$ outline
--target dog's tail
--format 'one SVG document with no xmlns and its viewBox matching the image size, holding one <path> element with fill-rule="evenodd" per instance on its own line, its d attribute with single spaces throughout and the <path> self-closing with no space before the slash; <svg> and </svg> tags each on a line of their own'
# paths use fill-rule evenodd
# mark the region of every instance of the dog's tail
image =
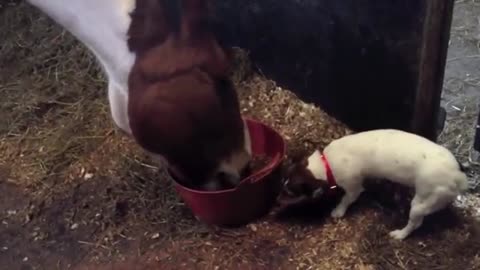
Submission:
<svg viewBox="0 0 480 270">
<path fill-rule="evenodd" d="M 468 179 L 466 175 L 466 169 L 461 162 L 457 159 L 456 159 L 458 166 L 459 167 L 457 172 L 455 175 L 455 179 L 454 179 L 457 189 L 462 193 L 468 190 L 469 186 L 468 181 Z"/>
<path fill-rule="evenodd" d="M 462 172 L 466 172 L 466 169 L 464 165 L 463 167 L 463 165 L 457 158 L 456 160 L 459 167 L 459 170 Z"/>
<path fill-rule="evenodd" d="M 459 171 L 455 173 L 454 177 L 455 177 L 454 179 L 456 186 L 460 193 L 466 192 L 468 190 L 469 186 L 468 179 L 466 175 L 463 171 Z"/>
</svg>

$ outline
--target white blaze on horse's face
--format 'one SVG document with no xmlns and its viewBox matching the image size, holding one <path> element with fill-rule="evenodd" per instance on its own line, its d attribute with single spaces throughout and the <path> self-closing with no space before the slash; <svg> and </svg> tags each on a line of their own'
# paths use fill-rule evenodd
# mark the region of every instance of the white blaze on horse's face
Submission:
<svg viewBox="0 0 480 270">
<path fill-rule="evenodd" d="M 242 171 L 246 168 L 250 161 L 252 157 L 251 142 L 250 134 L 246 123 L 243 120 L 244 132 L 244 143 L 243 148 L 237 151 L 233 152 L 231 156 L 227 159 L 223 160 L 218 167 L 216 175 L 223 174 L 225 177 L 228 184 L 234 186 L 238 185 L 241 180 L 241 175 Z M 209 190 L 213 190 L 218 189 L 217 183 L 218 179 L 214 179 L 214 180 L 207 182 L 205 189 Z"/>
</svg>

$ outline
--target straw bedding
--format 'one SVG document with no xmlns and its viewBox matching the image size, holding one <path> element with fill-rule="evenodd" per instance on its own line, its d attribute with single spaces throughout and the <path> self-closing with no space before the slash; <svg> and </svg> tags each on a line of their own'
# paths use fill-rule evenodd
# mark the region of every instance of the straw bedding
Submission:
<svg viewBox="0 0 480 270">
<path fill-rule="evenodd" d="M 115 129 L 110 117 L 106 95 L 106 81 L 92 55 L 68 34 L 34 9 L 18 1 L 12 1 L 0 7 L 0 89 L 1 98 L 0 109 L 0 218 L 0 260 L 5 269 L 17 269 L 25 265 L 31 268 L 58 269 L 101 269 L 96 265 L 114 261 L 116 269 L 330 269 L 476 269 L 480 266 L 477 225 L 458 209 L 444 211 L 426 223 L 424 228 L 402 243 L 389 240 L 387 232 L 406 223 L 406 204 L 383 200 L 393 198 L 379 186 L 366 193 L 341 221 L 332 221 L 328 216 L 331 205 L 326 202 L 306 204 L 299 208 L 273 212 L 266 217 L 245 227 L 233 229 L 211 228 L 197 221 L 175 193 L 163 168 L 157 166 L 129 139 Z M 243 113 L 267 123 L 284 135 L 288 145 L 288 157 L 300 157 L 315 148 L 322 148 L 332 140 L 350 133 L 350 129 L 315 106 L 303 103 L 291 92 L 253 72 L 244 53 L 239 53 L 233 78 L 238 88 Z"/>
</svg>

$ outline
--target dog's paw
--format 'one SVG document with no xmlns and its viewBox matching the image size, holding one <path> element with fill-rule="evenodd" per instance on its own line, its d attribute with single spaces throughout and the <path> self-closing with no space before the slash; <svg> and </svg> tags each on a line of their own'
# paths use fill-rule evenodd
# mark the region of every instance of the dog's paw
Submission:
<svg viewBox="0 0 480 270">
<path fill-rule="evenodd" d="M 335 208 L 331 213 L 331 217 L 335 219 L 341 218 L 345 215 L 346 209 L 340 208 Z"/>
<path fill-rule="evenodd" d="M 402 240 L 406 238 L 407 236 L 407 234 L 402 230 L 394 230 L 389 233 L 390 237 L 396 240 Z"/>
</svg>

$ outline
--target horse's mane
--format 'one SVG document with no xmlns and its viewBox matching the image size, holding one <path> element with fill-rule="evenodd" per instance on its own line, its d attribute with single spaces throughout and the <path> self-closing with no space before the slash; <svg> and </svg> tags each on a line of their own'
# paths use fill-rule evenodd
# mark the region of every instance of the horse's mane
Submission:
<svg viewBox="0 0 480 270">
<path fill-rule="evenodd" d="M 135 9 L 130 15 L 132 19 L 128 32 L 128 45 L 130 50 L 137 53 L 147 50 L 161 43 L 170 35 L 175 34 L 179 34 L 182 29 L 187 31 L 191 34 L 201 27 L 206 25 L 208 0 L 137 0 Z"/>
</svg>

